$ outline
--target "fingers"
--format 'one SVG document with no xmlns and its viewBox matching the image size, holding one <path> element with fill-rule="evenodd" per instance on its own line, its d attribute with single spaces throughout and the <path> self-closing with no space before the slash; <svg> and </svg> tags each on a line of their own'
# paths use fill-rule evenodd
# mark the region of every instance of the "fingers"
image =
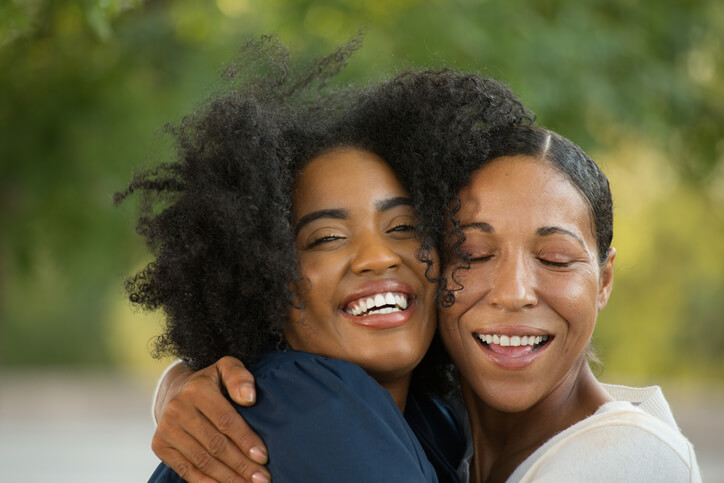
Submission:
<svg viewBox="0 0 724 483">
<path fill-rule="evenodd" d="M 263 465 L 267 460 L 266 449 L 260 437 L 248 426 L 240 415 L 227 400 L 223 398 L 223 405 L 214 399 L 218 397 L 215 393 L 204 396 L 207 400 L 198 406 L 210 409 L 204 415 L 203 425 L 198 420 L 188 426 L 192 433 L 201 435 L 200 441 L 204 448 L 214 457 L 243 477 L 251 479 L 254 474 L 269 475 L 268 471 Z"/>
<path fill-rule="evenodd" d="M 218 393 L 205 392 L 198 394 L 197 405 L 209 423 L 196 427 L 189 425 L 192 433 L 201 435 L 201 441 L 211 454 L 223 460 L 228 465 L 241 474 L 257 471 L 266 471 L 262 465 L 267 463 L 267 450 L 262 440 L 248 425 L 232 405 Z"/>
<path fill-rule="evenodd" d="M 244 406 L 252 406 L 255 402 L 256 396 L 254 376 L 249 372 L 241 361 L 233 357 L 228 356 L 219 360 L 216 365 L 223 385 L 227 390 L 231 398 L 238 404 Z"/>
<path fill-rule="evenodd" d="M 248 402 L 255 399 L 254 378 L 238 359 L 226 357 L 211 366 L 191 374 L 186 371 L 173 378 L 166 390 L 163 409 L 152 445 L 154 452 L 170 467 L 189 482 L 199 481 L 204 482 L 210 477 L 217 481 L 246 481 L 260 483 L 270 481 L 269 471 L 263 466 L 267 461 L 267 450 L 261 439 L 246 423 L 222 392 L 222 384 L 228 384 L 237 395 Z M 244 387 L 251 390 L 252 397 L 244 396 Z"/>
<path fill-rule="evenodd" d="M 168 466 L 172 469 L 184 480 L 190 483 L 215 483 L 217 480 L 210 476 L 204 474 L 200 471 L 178 451 L 173 448 L 168 446 L 164 443 L 158 443 L 155 436 L 152 443 L 152 449 L 157 456 Z"/>
<path fill-rule="evenodd" d="M 220 481 L 225 482 L 270 482 L 270 475 L 266 468 L 248 459 L 235 444 L 217 430 L 210 421 L 200 413 L 186 419 L 186 426 L 182 428 L 172 423 L 181 414 L 188 415 L 190 408 L 182 403 L 174 400 L 169 403 L 165 419 L 160 422 L 153 439 L 152 448 L 159 457 L 183 478 L 190 482 Z"/>
</svg>

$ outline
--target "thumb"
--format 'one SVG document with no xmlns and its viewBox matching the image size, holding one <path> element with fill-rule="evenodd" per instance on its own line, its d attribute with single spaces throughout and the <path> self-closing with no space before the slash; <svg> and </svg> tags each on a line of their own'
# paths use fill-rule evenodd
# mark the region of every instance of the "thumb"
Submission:
<svg viewBox="0 0 724 483">
<path fill-rule="evenodd" d="M 227 356 L 217 361 L 217 370 L 221 380 L 221 385 L 226 388 L 229 395 L 233 401 L 242 406 L 250 406 L 254 404 L 256 400 L 255 382 L 254 377 L 240 360 L 234 357 Z"/>
</svg>

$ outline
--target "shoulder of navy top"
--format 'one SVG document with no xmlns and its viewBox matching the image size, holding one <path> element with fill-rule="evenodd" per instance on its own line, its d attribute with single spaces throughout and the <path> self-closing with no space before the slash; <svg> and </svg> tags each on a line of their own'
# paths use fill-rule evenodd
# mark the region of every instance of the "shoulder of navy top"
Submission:
<svg viewBox="0 0 724 483">
<path fill-rule="evenodd" d="M 418 483 L 422 481 L 438 481 L 435 468 L 430 462 L 422 445 L 403 416 L 390 394 L 357 365 L 346 361 L 290 349 L 282 350 L 266 351 L 250 369 L 255 376 L 257 388 L 257 403 L 250 407 L 237 407 L 238 411 L 266 442 L 270 456 L 268 467 L 275 481 L 330 481 L 367 482 L 389 481 Z"/>
<path fill-rule="evenodd" d="M 458 415 L 452 406 L 438 397 L 417 391 L 416 395 L 410 392 L 407 401 L 404 417 L 416 437 L 437 474 L 440 483 L 458 483 L 457 469 L 464 456 L 467 444 L 463 427 Z M 350 362 L 294 350 L 285 346 L 276 350 L 272 349 L 264 354 L 250 369 L 253 373 L 260 373 L 273 366 L 282 364 L 289 360 L 307 359 L 312 360 L 319 359 L 332 362 L 335 368 L 346 367 L 351 370 L 366 374 L 360 367 Z"/>
<path fill-rule="evenodd" d="M 235 406 L 266 442 L 270 452 L 269 468 L 276 481 L 339 481 L 342 474 L 344 480 L 357 482 L 386 481 L 418 483 L 422 481 L 458 482 L 455 471 L 464 451 L 464 437 L 453 410 L 438 399 L 425 396 L 409 397 L 404 420 L 391 396 L 358 366 L 348 362 L 303 352 L 277 349 L 265 352 L 250 368 L 257 380 L 257 405 L 247 408 Z M 162 463 L 149 481 L 166 483 L 183 481 L 171 470 Z"/>
<path fill-rule="evenodd" d="M 459 483 L 457 469 L 465 454 L 467 443 L 463 427 L 458 415 L 451 405 L 445 402 L 441 398 L 430 395 L 409 394 L 404 416 L 419 441 L 436 472 L 440 483 Z"/>
</svg>

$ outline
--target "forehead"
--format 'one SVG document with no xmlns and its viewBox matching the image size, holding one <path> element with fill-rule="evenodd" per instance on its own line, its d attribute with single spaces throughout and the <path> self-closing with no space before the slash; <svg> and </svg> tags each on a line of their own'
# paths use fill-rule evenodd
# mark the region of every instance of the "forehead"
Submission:
<svg viewBox="0 0 724 483">
<path fill-rule="evenodd" d="M 570 225 L 580 224 L 592 233 L 592 219 L 587 202 L 566 176 L 549 163 L 530 156 L 521 155 L 502 157 L 492 161 L 474 172 L 470 182 L 459 194 L 462 206 L 457 218 L 463 223 L 478 221 L 492 222 L 498 225 L 505 223 L 520 226 L 524 224 L 533 224 L 535 230 L 541 226 Z"/>
<path fill-rule="evenodd" d="M 341 148 L 316 157 L 309 162 L 298 176 L 294 193 L 295 211 L 300 212 L 334 206 L 343 207 L 358 204 L 368 204 L 372 201 L 394 197 L 407 196 L 407 193 L 387 163 L 374 153 L 354 148 Z"/>
</svg>

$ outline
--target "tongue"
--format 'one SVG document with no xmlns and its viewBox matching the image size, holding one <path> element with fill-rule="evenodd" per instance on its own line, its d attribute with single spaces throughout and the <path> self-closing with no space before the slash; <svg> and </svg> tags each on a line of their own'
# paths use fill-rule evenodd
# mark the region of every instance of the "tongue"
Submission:
<svg viewBox="0 0 724 483">
<path fill-rule="evenodd" d="M 530 345 L 518 346 L 503 346 L 496 344 L 489 344 L 488 347 L 490 350 L 498 354 L 504 355 L 508 357 L 520 357 L 528 354 L 532 352 L 534 347 Z"/>
</svg>

